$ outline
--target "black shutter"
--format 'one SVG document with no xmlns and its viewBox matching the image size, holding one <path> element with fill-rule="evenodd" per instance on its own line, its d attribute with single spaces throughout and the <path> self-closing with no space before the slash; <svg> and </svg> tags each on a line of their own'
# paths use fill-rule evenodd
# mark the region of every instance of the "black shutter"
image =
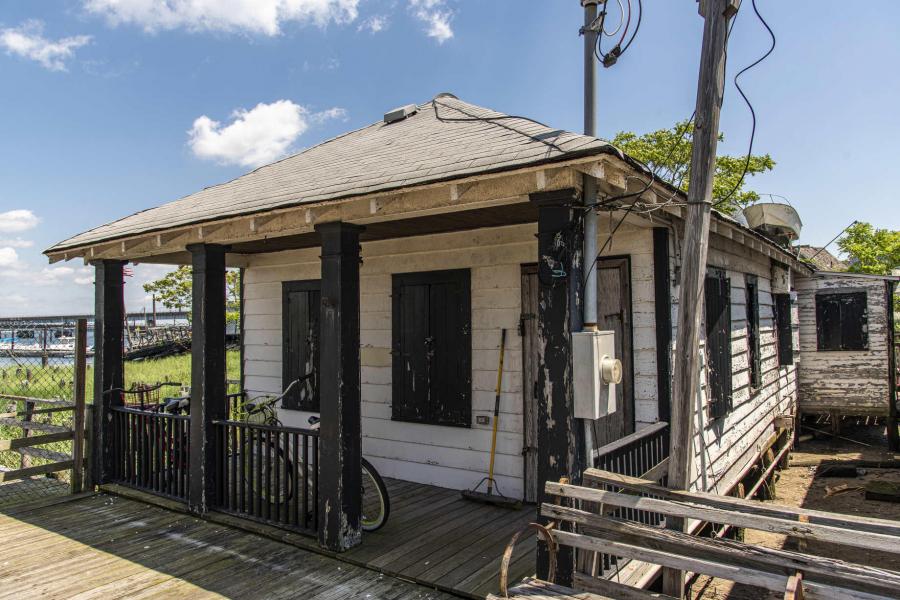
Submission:
<svg viewBox="0 0 900 600">
<path fill-rule="evenodd" d="M 817 348 L 821 351 L 839 351 L 868 350 L 867 312 L 867 293 L 863 292 L 825 293 L 816 295 L 816 312 Z"/>
<path fill-rule="evenodd" d="M 429 295 L 428 285 L 409 283 L 395 277 L 393 282 L 392 317 L 393 339 L 392 416 L 395 420 L 412 421 L 424 421 L 427 417 L 428 376 L 427 371 Z"/>
<path fill-rule="evenodd" d="M 398 274 L 393 276 L 393 392 L 392 416 L 395 420 L 468 427 L 471 423 L 471 320 L 470 275 L 468 270 L 454 270 L 422 273 Z"/>
<path fill-rule="evenodd" d="M 794 364 L 791 299 L 789 293 L 778 293 L 774 294 L 776 331 L 777 339 L 777 353 L 779 365 L 783 366 Z"/>
<path fill-rule="evenodd" d="M 711 417 L 719 417 L 728 413 L 732 405 L 732 367 L 731 344 L 731 311 L 730 284 L 723 271 L 716 270 L 706 277 L 705 284 L 706 321 L 707 339 L 706 343 L 709 378 L 708 394 Z"/>
<path fill-rule="evenodd" d="M 761 372 L 761 362 L 759 328 L 759 310 L 758 285 L 756 276 L 748 275 L 746 281 L 746 303 L 750 380 L 751 388 L 760 388 L 762 383 Z"/>
<path fill-rule="evenodd" d="M 283 333 L 282 364 L 282 383 L 284 388 L 312 371 L 313 377 L 301 385 L 294 386 L 283 400 L 282 407 L 286 409 L 313 411 L 319 411 L 318 375 L 319 365 L 319 337 L 320 293 L 318 281 L 294 281 L 283 283 L 282 306 Z"/>
</svg>

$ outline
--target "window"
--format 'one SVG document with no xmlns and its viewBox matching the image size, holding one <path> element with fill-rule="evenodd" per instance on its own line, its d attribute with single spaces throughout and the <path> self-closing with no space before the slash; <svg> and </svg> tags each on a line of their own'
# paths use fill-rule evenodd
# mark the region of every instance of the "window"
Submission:
<svg viewBox="0 0 900 600">
<path fill-rule="evenodd" d="M 393 420 L 466 427 L 471 426 L 471 317 L 470 274 L 469 270 L 450 270 L 421 273 L 394 274 L 392 286 L 392 354 L 393 358 L 392 415 Z"/>
<path fill-rule="evenodd" d="M 723 416 L 729 412 L 732 406 L 732 366 L 731 343 L 731 304 L 730 283 L 723 270 L 713 269 L 706 275 L 705 286 L 706 348 L 709 379 L 707 393 L 710 409 L 710 416 L 715 417 Z"/>
<path fill-rule="evenodd" d="M 816 294 L 816 315 L 817 347 L 819 351 L 841 351 L 864 350 L 868 349 L 867 312 L 867 298 L 865 290 L 857 292 L 831 293 Z"/>
<path fill-rule="evenodd" d="M 794 365 L 793 337 L 792 320 L 792 310 L 791 297 L 789 293 L 777 293 L 773 294 L 774 304 L 774 312 L 777 341 L 777 353 L 779 366 Z"/>
<path fill-rule="evenodd" d="M 750 384 L 752 388 L 757 389 L 762 385 L 759 325 L 759 304 L 758 283 L 757 276 L 747 275 L 746 280 L 746 303 L 748 344 L 750 376 Z"/>
<path fill-rule="evenodd" d="M 284 389 L 298 379 L 312 372 L 314 376 L 302 385 L 295 386 L 283 400 L 282 407 L 288 409 L 319 412 L 319 389 L 317 376 L 319 364 L 320 281 L 292 281 L 282 283 L 282 318 L 283 326 L 282 365 L 282 384 Z"/>
</svg>

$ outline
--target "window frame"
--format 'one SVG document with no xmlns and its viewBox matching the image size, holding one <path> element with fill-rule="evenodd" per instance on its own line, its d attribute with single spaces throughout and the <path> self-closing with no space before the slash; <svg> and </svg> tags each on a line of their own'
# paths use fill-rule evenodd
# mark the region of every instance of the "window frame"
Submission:
<svg viewBox="0 0 900 600">
<path fill-rule="evenodd" d="M 465 268 L 392 274 L 392 351 L 392 396 L 391 419 L 395 421 L 453 427 L 472 428 L 472 348 L 471 340 L 472 320 L 471 297 L 471 269 Z M 427 331 L 426 338 L 431 338 L 440 317 L 434 314 L 432 290 L 434 286 L 447 284 L 459 286 L 459 298 L 458 315 L 461 321 L 460 329 L 456 337 L 442 341 L 451 345 L 454 340 L 460 347 L 434 347 L 431 354 L 440 356 L 447 354 L 457 356 L 457 374 L 453 379 L 457 384 L 452 390 L 457 396 L 453 405 L 443 404 L 443 411 L 431 400 L 434 392 L 431 365 L 425 364 L 426 378 L 424 387 L 428 392 L 419 416 L 410 416 L 411 412 L 416 410 L 414 405 L 404 405 L 404 394 L 408 391 L 404 386 L 403 358 L 404 354 L 402 331 L 405 322 L 403 312 L 403 287 L 428 286 L 427 315 L 423 324 Z M 438 364 L 445 365 L 438 360 Z"/>
<path fill-rule="evenodd" d="M 816 348 L 818 352 L 856 352 L 869 350 L 868 317 L 868 294 L 866 289 L 854 289 L 818 291 L 815 295 L 816 337 Z M 855 335 L 849 335 L 850 318 L 858 318 L 859 331 L 852 331 Z M 832 314 L 830 323 L 825 323 L 829 318 L 827 311 L 837 312 L 836 316 Z M 852 301 L 853 307 L 848 304 L 848 300 Z M 825 329 L 830 324 L 833 328 Z"/>
</svg>

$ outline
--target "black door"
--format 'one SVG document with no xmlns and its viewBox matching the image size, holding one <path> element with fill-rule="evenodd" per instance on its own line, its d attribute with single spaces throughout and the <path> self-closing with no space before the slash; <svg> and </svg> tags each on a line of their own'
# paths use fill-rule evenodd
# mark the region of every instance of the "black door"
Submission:
<svg viewBox="0 0 900 600">
<path fill-rule="evenodd" d="M 318 381 L 317 377 L 319 362 L 318 342 L 319 332 L 320 298 L 320 281 L 292 281 L 283 283 L 282 315 L 284 336 L 282 349 L 283 371 L 283 389 L 298 379 L 312 373 L 312 377 L 301 385 L 293 387 L 283 401 L 283 407 L 289 409 L 313 411 L 319 411 Z"/>
<path fill-rule="evenodd" d="M 393 276 L 392 297 L 393 357 L 392 416 L 394 420 L 469 427 L 471 418 L 470 274 L 467 269 L 419 273 L 397 274 Z"/>
</svg>

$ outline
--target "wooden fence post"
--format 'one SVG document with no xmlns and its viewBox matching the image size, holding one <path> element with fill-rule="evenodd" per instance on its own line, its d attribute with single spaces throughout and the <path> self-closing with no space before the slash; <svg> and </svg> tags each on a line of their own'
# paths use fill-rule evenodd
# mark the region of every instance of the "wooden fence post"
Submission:
<svg viewBox="0 0 900 600">
<path fill-rule="evenodd" d="M 74 401 L 73 436 L 72 451 L 73 465 L 71 479 L 71 490 L 73 494 L 81 492 L 83 488 L 84 478 L 84 441 L 86 382 L 87 319 L 78 319 L 76 326 L 74 372 Z"/>
</svg>

